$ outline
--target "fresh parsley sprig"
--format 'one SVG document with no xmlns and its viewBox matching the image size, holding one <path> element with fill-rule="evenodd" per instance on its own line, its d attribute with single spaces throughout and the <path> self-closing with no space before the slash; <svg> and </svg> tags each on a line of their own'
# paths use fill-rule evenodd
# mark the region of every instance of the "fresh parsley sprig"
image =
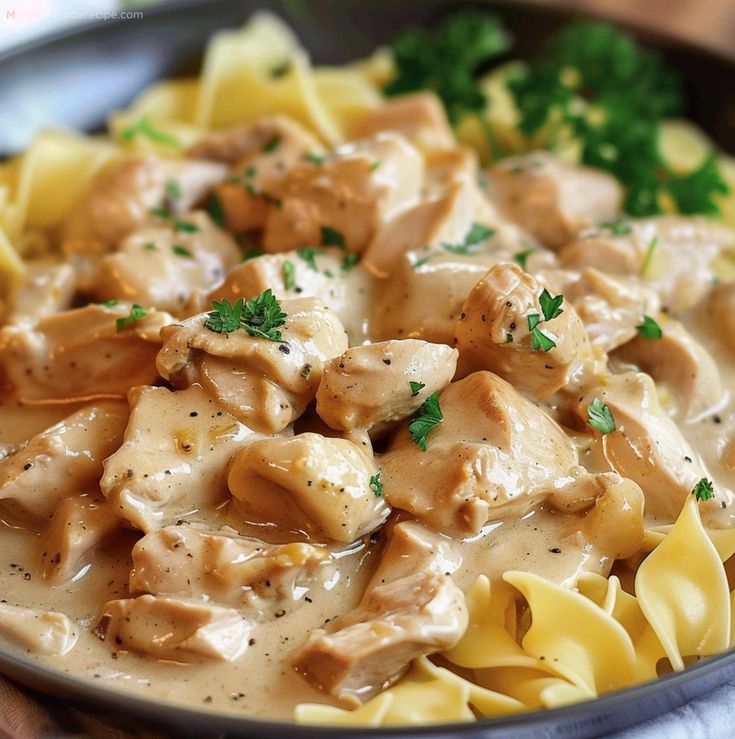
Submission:
<svg viewBox="0 0 735 739">
<path fill-rule="evenodd" d="M 532 351 L 540 351 L 548 352 L 556 346 L 556 342 L 542 331 L 539 325 L 542 321 L 548 321 L 557 317 L 563 313 L 561 306 L 564 299 L 562 295 L 553 296 L 544 288 L 539 297 L 539 302 L 543 316 L 543 320 L 537 312 L 529 314 L 527 318 L 528 324 L 528 329 L 531 335 L 531 345 Z"/>
<path fill-rule="evenodd" d="M 411 422 L 408 427 L 410 433 L 413 440 L 422 451 L 426 451 L 427 447 L 427 437 L 434 428 L 444 420 L 440 406 L 438 394 L 436 390 L 427 398 L 415 413 Z"/>
<path fill-rule="evenodd" d="M 269 288 L 256 297 L 248 300 L 240 298 L 232 304 L 228 300 L 212 301 L 212 310 L 208 314 L 205 320 L 205 326 L 214 332 L 228 334 L 243 328 L 249 335 L 277 342 L 283 341 L 282 334 L 277 328 L 285 324 L 287 314 L 282 311 L 280 304 Z"/>
<path fill-rule="evenodd" d="M 697 482 L 692 492 L 698 502 L 706 502 L 714 497 L 713 483 L 708 478 L 703 478 Z"/>
<path fill-rule="evenodd" d="M 133 304 L 128 316 L 122 317 L 116 319 L 116 330 L 118 333 L 123 331 L 127 327 L 147 316 L 147 312 L 138 304 Z"/>
<path fill-rule="evenodd" d="M 588 422 L 590 426 L 604 435 L 611 433 L 616 430 L 616 424 L 612 413 L 608 405 L 603 403 L 598 397 L 595 397 L 592 402 L 587 408 Z"/>
<path fill-rule="evenodd" d="M 661 339 L 663 335 L 663 331 L 659 324 L 651 317 L 644 314 L 642 322 L 635 327 L 640 336 L 645 339 L 654 340 Z"/>
<path fill-rule="evenodd" d="M 487 227 L 479 223 L 474 222 L 462 243 L 458 244 L 441 243 L 442 248 L 451 253 L 459 255 L 466 255 L 474 253 L 482 242 L 492 237 L 495 233 L 495 229 Z"/>
<path fill-rule="evenodd" d="M 382 497 L 383 493 L 383 484 L 381 480 L 381 471 L 370 477 L 369 486 L 372 491 L 377 498 Z"/>
<path fill-rule="evenodd" d="M 119 134 L 120 140 L 126 143 L 130 143 L 138 137 L 144 137 L 155 143 L 158 143 L 179 150 L 183 148 L 181 142 L 175 137 L 155 127 L 146 116 L 143 116 L 123 129 Z"/>
</svg>

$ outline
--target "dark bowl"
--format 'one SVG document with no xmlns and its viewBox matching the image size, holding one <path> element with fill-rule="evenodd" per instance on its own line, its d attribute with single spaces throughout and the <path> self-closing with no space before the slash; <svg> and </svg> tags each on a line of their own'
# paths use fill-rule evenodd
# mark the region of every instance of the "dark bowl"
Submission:
<svg viewBox="0 0 735 739">
<path fill-rule="evenodd" d="M 53 35 L 0 54 L 0 157 L 22 150 L 40 127 L 52 124 L 88 131 L 100 130 L 109 111 L 124 106 L 147 85 L 160 78 L 196 72 L 208 36 L 218 29 L 241 26 L 256 8 L 272 8 L 293 26 L 318 63 L 340 63 L 366 54 L 410 25 L 427 25 L 467 4 L 443 0 L 340 0 L 288 0 L 267 2 L 250 0 L 201 0 L 144 10 L 144 20 L 108 21 Z M 586 737 L 610 733 L 662 715 L 735 678 L 735 651 L 719 655 L 677 674 L 574 706 L 464 724 L 421 728 L 357 730 L 304 726 L 219 715 L 125 694 L 45 668 L 19 655 L 0 650 L 0 671 L 26 685 L 118 718 L 121 726 L 144 718 L 176 736 L 228 735 L 280 739 L 287 736 L 315 739 L 327 737 Z M 703 127 L 723 149 L 735 152 L 735 63 L 711 52 L 647 31 L 631 28 L 640 39 L 659 49 L 683 78 L 688 94 L 687 116 Z M 577 14 L 527 1 L 473 3 L 497 9 L 516 38 L 513 57 L 534 55 L 549 35 Z"/>
</svg>

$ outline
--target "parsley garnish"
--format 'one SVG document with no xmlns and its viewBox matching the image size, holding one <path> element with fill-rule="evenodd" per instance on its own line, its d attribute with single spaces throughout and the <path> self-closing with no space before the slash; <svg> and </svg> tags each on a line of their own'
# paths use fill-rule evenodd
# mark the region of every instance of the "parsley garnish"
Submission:
<svg viewBox="0 0 735 739">
<path fill-rule="evenodd" d="M 370 168 L 371 172 L 377 170 L 380 166 L 382 162 L 379 160 L 375 160 L 375 161 L 371 163 Z"/>
<path fill-rule="evenodd" d="M 410 92 L 429 89 L 438 94 L 444 104 L 451 123 L 457 123 L 466 112 L 481 113 L 486 107 L 486 97 L 476 80 L 476 75 L 489 59 L 506 51 L 511 41 L 496 16 L 482 11 L 469 11 L 449 18 L 432 31 L 417 28 L 410 30 L 399 37 L 392 46 L 397 73 L 395 77 L 385 88 L 386 95 L 400 95 Z"/>
<path fill-rule="evenodd" d="M 341 270 L 343 274 L 345 274 L 352 270 L 355 267 L 359 260 L 359 254 L 355 253 L 350 253 L 345 255 L 342 261 L 341 266 Z"/>
<path fill-rule="evenodd" d="M 281 332 L 276 329 L 285 324 L 287 314 L 282 311 L 280 304 L 273 294 L 270 287 L 258 296 L 245 302 L 242 318 L 243 327 L 249 335 L 279 342 L 283 340 Z"/>
<path fill-rule="evenodd" d="M 154 126 L 146 116 L 143 116 L 120 132 L 120 139 L 124 142 L 129 143 L 139 136 L 145 137 L 154 142 L 159 143 L 177 149 L 182 149 L 182 144 L 173 136 L 162 131 Z"/>
<path fill-rule="evenodd" d="M 101 305 L 107 308 L 112 308 L 118 305 L 118 300 L 114 299 L 109 299 L 111 300 L 104 301 Z"/>
<path fill-rule="evenodd" d="M 165 190 L 166 194 L 170 199 L 175 200 L 181 197 L 182 193 L 179 181 L 172 178 L 167 181 L 165 185 Z"/>
<path fill-rule="evenodd" d="M 146 317 L 147 313 L 140 305 L 134 304 L 132 307 L 128 316 L 116 319 L 116 331 L 119 332 L 123 331 L 126 327 Z"/>
<path fill-rule="evenodd" d="M 425 384 L 420 382 L 413 381 L 409 381 L 411 392 L 411 397 L 416 397 L 419 393 L 425 386 Z"/>
<path fill-rule="evenodd" d="M 321 244 L 324 246 L 335 246 L 342 249 L 346 248 L 345 240 L 342 233 L 329 226 L 322 226 L 320 230 L 321 238 Z"/>
<path fill-rule="evenodd" d="M 250 248 L 244 255 L 241 261 L 244 262 L 264 255 L 265 253 L 264 251 L 258 248 Z"/>
<path fill-rule="evenodd" d="M 271 70 L 271 76 L 275 78 L 279 78 L 284 76 L 290 71 L 291 67 L 291 63 L 290 59 L 286 59 L 285 61 L 279 64 L 272 69 Z"/>
<path fill-rule="evenodd" d="M 473 223 L 463 242 L 455 245 L 444 243 L 440 244 L 445 250 L 455 254 L 464 255 L 470 254 L 476 251 L 476 247 L 482 242 L 492 237 L 496 230 L 477 223 Z"/>
<path fill-rule="evenodd" d="M 200 230 L 198 226 L 194 223 L 180 220 L 174 220 L 174 227 L 175 231 L 185 233 L 194 233 Z"/>
<path fill-rule="evenodd" d="M 408 427 L 413 440 L 423 452 L 427 450 L 427 436 L 437 425 L 443 421 L 443 415 L 440 408 L 439 400 L 437 390 L 426 399 L 414 415 Z"/>
<path fill-rule="evenodd" d="M 616 426 L 614 418 L 607 404 L 603 404 L 599 398 L 595 397 L 592 402 L 587 408 L 588 422 L 591 427 L 599 431 L 604 435 L 612 432 L 616 430 Z"/>
<path fill-rule="evenodd" d="M 222 228 L 224 228 L 226 224 L 226 216 L 224 208 L 220 199 L 214 192 L 210 197 L 207 204 L 206 209 L 212 220 L 215 223 Z"/>
<path fill-rule="evenodd" d="M 292 290 L 295 286 L 295 269 L 294 264 L 289 260 L 283 261 L 282 272 L 285 290 Z"/>
<path fill-rule="evenodd" d="M 308 153 L 305 157 L 307 161 L 316 166 L 322 165 L 324 161 L 324 156 L 320 154 L 314 153 Z"/>
<path fill-rule="evenodd" d="M 369 486 L 372 491 L 376 497 L 382 497 L 383 491 L 383 484 L 381 480 L 381 471 L 370 477 Z"/>
<path fill-rule="evenodd" d="M 528 257 L 536 250 L 532 249 L 528 249 L 528 250 L 514 254 L 513 257 L 514 261 L 525 271 L 527 267 L 527 263 Z"/>
<path fill-rule="evenodd" d="M 318 267 L 316 263 L 316 256 L 323 254 L 323 250 L 313 247 L 306 247 L 297 251 L 297 256 L 305 262 L 311 270 L 318 271 Z"/>
<path fill-rule="evenodd" d="M 540 321 L 540 317 L 538 313 L 532 313 L 528 315 L 528 328 L 531 335 L 531 345 L 532 351 L 542 350 L 546 353 L 556 346 L 556 342 L 541 331 L 538 325 Z"/>
<path fill-rule="evenodd" d="M 661 339 L 663 335 L 663 331 L 657 322 L 651 316 L 644 315 L 642 323 L 636 326 L 636 329 L 641 336 L 646 339 Z"/>
<path fill-rule="evenodd" d="M 549 321 L 559 316 L 563 311 L 560 307 L 564 299 L 562 295 L 552 297 L 548 291 L 549 290 L 544 289 L 539 297 L 540 305 L 544 316 L 544 320 Z"/>
<path fill-rule="evenodd" d="M 207 328 L 217 333 L 229 334 L 240 328 L 242 319 L 242 314 L 244 307 L 244 300 L 240 297 L 233 305 L 226 299 L 219 301 L 213 300 L 211 305 L 213 310 L 209 312 L 204 324 Z"/>
<path fill-rule="evenodd" d="M 632 226 L 628 221 L 622 218 L 619 218 L 614 221 L 600 223 L 599 227 L 608 231 L 613 235 L 626 235 L 632 233 Z"/>
<path fill-rule="evenodd" d="M 153 207 L 149 209 L 149 213 L 155 217 L 162 219 L 168 219 L 171 215 L 170 210 L 165 207 Z"/>
<path fill-rule="evenodd" d="M 651 265 L 654 253 L 658 243 L 658 235 L 654 235 L 649 243 L 647 247 L 645 256 L 640 268 L 639 273 L 641 277 L 645 277 Z"/>
<path fill-rule="evenodd" d="M 273 135 L 265 144 L 261 150 L 265 153 L 271 153 L 276 151 L 279 147 L 281 143 L 281 139 L 280 135 Z"/>
<path fill-rule="evenodd" d="M 192 252 L 187 248 L 182 245 L 176 244 L 172 244 L 172 251 L 175 255 L 185 257 L 192 258 Z"/>
<path fill-rule="evenodd" d="M 698 502 L 706 502 L 714 497 L 713 483 L 706 478 L 702 478 L 695 486 L 692 491 L 693 494 Z"/>
<path fill-rule="evenodd" d="M 146 251 L 158 251 L 158 247 L 156 246 L 155 242 L 149 241 L 144 244 L 143 249 Z"/>
</svg>

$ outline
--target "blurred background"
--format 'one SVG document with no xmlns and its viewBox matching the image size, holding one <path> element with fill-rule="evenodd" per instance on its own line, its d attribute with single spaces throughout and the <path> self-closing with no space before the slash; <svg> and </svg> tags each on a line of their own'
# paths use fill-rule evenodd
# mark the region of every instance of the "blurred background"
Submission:
<svg viewBox="0 0 735 739">
<path fill-rule="evenodd" d="M 735 58 L 735 0 L 536 0 L 540 3 L 565 6 L 582 10 L 596 10 L 612 18 L 640 24 L 704 45 Z M 40 35 L 75 24 L 122 17 L 132 23 L 144 22 L 146 8 L 167 0 L 0 0 L 0 51 Z"/>
</svg>

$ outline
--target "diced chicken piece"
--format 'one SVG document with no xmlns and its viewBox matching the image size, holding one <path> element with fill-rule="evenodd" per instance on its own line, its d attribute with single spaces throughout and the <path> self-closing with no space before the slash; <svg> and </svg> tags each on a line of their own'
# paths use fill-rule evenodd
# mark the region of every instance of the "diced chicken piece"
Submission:
<svg viewBox="0 0 735 739">
<path fill-rule="evenodd" d="M 11 508 L 33 519 L 45 519 L 51 516 L 59 503 L 68 497 L 95 490 L 102 474 L 103 460 L 118 448 L 121 443 L 128 415 L 126 405 L 110 402 L 86 406 L 31 439 L 12 454 L 0 460 L 0 500 L 12 501 Z"/>
<path fill-rule="evenodd" d="M 97 300 L 104 301 L 115 299 L 146 305 L 154 305 L 159 309 L 180 315 L 191 295 L 197 290 L 208 290 L 222 282 L 227 272 L 239 261 L 240 253 L 232 238 L 214 225 L 206 213 L 199 210 L 171 223 L 143 228 L 124 239 L 117 252 L 100 258 L 91 283 L 91 295 Z"/>
<path fill-rule="evenodd" d="M 252 432 L 230 415 L 199 387 L 195 386 L 187 390 L 174 392 L 158 387 L 136 388 L 130 395 L 131 414 L 122 446 L 105 461 L 100 488 L 117 513 L 134 527 L 147 532 L 160 528 L 197 509 L 211 510 L 223 502 L 227 493 L 227 465 L 234 452 L 250 440 Z"/>
<path fill-rule="evenodd" d="M 708 411 L 712 411 L 723 401 L 724 389 L 716 362 L 707 350 L 677 321 L 669 320 L 663 324 L 663 336 L 659 339 L 648 339 L 639 335 L 618 349 L 612 356 L 615 360 L 630 364 L 651 376 L 659 386 L 664 386 L 675 402 L 674 420 L 683 422 L 697 418 Z"/>
<path fill-rule="evenodd" d="M 49 582 L 57 583 L 69 580 L 75 577 L 86 563 L 87 556 L 120 528 L 120 520 L 116 515 L 111 505 L 102 499 L 86 496 L 67 498 L 60 503 L 42 534 L 39 544 L 42 548 L 43 574 Z"/>
<path fill-rule="evenodd" d="M 719 284 L 713 289 L 707 304 L 707 311 L 710 318 L 710 324 L 714 327 L 717 334 L 730 349 L 735 353 L 735 284 L 731 282 Z"/>
<path fill-rule="evenodd" d="M 25 649 L 30 653 L 36 655 L 63 656 L 72 650 L 78 638 L 78 632 L 73 622 L 65 615 L 58 612 L 14 606 L 0 601 L 0 638 L 12 642 Z"/>
<path fill-rule="evenodd" d="M 664 310 L 673 315 L 679 314 L 700 302 L 710 291 L 715 275 L 712 265 L 718 255 L 725 249 L 735 245 L 735 231 L 704 218 L 673 216 L 663 216 L 630 221 L 625 229 L 612 231 L 608 228 L 594 229 L 583 234 L 562 249 L 559 255 L 563 267 L 578 269 L 592 266 L 609 274 L 635 275 L 641 277 L 645 283 L 658 292 Z"/>
<path fill-rule="evenodd" d="M 229 272 L 224 283 L 209 294 L 200 304 L 200 310 L 208 310 L 212 300 L 228 299 L 232 304 L 240 297 L 247 299 L 255 297 L 270 288 L 277 298 L 314 297 L 335 312 L 347 332 L 350 345 L 361 344 L 370 337 L 368 314 L 373 301 L 374 279 L 360 264 L 352 266 L 342 250 L 334 248 L 328 248 L 264 255 L 249 259 Z M 284 267 L 289 262 L 294 270 L 293 286 L 287 289 L 284 277 Z"/>
<path fill-rule="evenodd" d="M 211 162 L 187 160 L 164 160 L 151 155 L 142 155 L 123 159 L 111 165 L 92 183 L 88 192 L 75 207 L 67 221 L 62 240 L 65 254 L 82 253 L 102 253 L 112 250 L 123 237 L 153 221 L 152 210 L 163 207 L 175 214 L 190 211 L 210 189 L 227 175 L 227 169 L 224 165 Z"/>
<path fill-rule="evenodd" d="M 374 139 L 342 146 L 318 166 L 309 164 L 291 169 L 273 189 L 272 195 L 278 202 L 269 212 L 264 231 L 263 245 L 266 252 L 286 251 L 307 246 L 333 245 L 340 240 L 349 252 L 361 252 L 366 248 L 382 223 L 418 199 L 425 168 L 420 153 L 399 134 L 381 134 Z"/>
<path fill-rule="evenodd" d="M 21 326 L 7 326 L 0 330 L 0 366 L 19 397 L 26 401 L 83 399 L 94 397 L 124 396 L 131 387 L 158 381 L 155 358 L 161 344 L 159 336 L 160 329 L 174 320 L 169 314 L 149 309 L 144 317 L 130 321 L 118 329 L 117 321 L 131 316 L 131 305 L 120 303 L 113 306 L 91 304 L 83 308 L 66 311 L 42 319 L 33 331 Z"/>
<path fill-rule="evenodd" d="M 347 347 L 346 333 L 335 314 L 314 298 L 283 300 L 280 307 L 287 315 L 286 324 L 280 327 L 283 341 L 274 341 L 249 335 L 243 328 L 229 334 L 215 332 L 206 327 L 207 314 L 200 314 L 160 332 L 165 345 L 157 357 L 158 372 L 178 389 L 198 383 L 230 413 L 256 430 L 268 433 L 280 432 L 301 415 L 316 393 L 325 361 L 341 354 Z"/>
<path fill-rule="evenodd" d="M 449 574 L 458 564 L 447 540 L 428 531 L 415 522 L 402 522 L 393 528 L 389 543 L 358 607 L 332 622 L 329 632 L 319 629 L 312 631 L 306 643 L 294 656 L 292 666 L 314 685 L 347 704 L 356 706 L 393 684 L 404 674 L 412 660 L 424 655 L 452 648 L 459 640 L 467 627 L 468 617 L 463 595 Z"/>
<path fill-rule="evenodd" d="M 317 139 L 304 127 L 296 121 L 283 115 L 277 115 L 262 118 L 252 123 L 208 133 L 187 151 L 187 156 L 194 159 L 215 161 L 235 166 L 245 160 L 256 160 L 265 164 L 268 160 L 262 154 L 278 154 L 277 160 L 284 160 L 281 167 L 272 166 L 272 174 L 294 164 L 307 153 L 321 153 L 322 148 Z"/>
<path fill-rule="evenodd" d="M 523 238 L 518 229 L 502 222 L 492 221 L 494 232 L 492 238 L 462 253 L 453 252 L 442 245 L 432 249 L 427 246 L 402 254 L 392 268 L 390 277 L 376 293 L 372 319 L 374 338 L 380 340 L 396 338 L 417 338 L 437 343 L 452 344 L 455 336 L 454 327 L 468 293 L 491 267 L 501 261 L 511 261 L 514 253 L 522 250 Z"/>
<path fill-rule="evenodd" d="M 371 489 L 371 481 L 378 472 L 375 462 L 356 445 L 346 439 L 330 438 L 313 433 L 304 433 L 288 438 L 276 438 L 257 441 L 249 445 L 236 455 L 231 466 L 228 481 L 230 491 L 237 502 L 236 509 L 246 522 L 275 524 L 281 531 L 304 532 L 311 538 L 320 541 L 351 542 L 379 527 L 386 520 L 389 510 L 383 499 Z"/>
<path fill-rule="evenodd" d="M 693 489 L 702 478 L 713 478 L 687 442 L 676 424 L 660 407 L 654 382 L 642 372 L 608 376 L 602 384 L 590 387 L 580 394 L 576 412 L 586 424 L 588 419 L 588 408 L 596 397 L 610 408 L 617 430 L 606 434 L 594 433 L 594 443 L 601 458 L 606 460 L 609 468 L 637 483 L 644 492 L 646 512 L 658 517 L 666 522 L 673 522 Z M 715 482 L 714 497 L 708 501 L 701 503 L 703 515 L 712 522 L 728 522 L 732 514 L 728 510 L 733 504 L 733 493 Z"/>
<path fill-rule="evenodd" d="M 545 398 L 569 383 L 583 371 L 584 365 L 592 359 L 591 347 L 583 324 L 573 307 L 566 303 L 557 317 L 545 320 L 539 300 L 543 286 L 532 276 L 513 264 L 501 263 L 494 266 L 472 289 L 463 305 L 455 327 L 456 345 L 460 352 L 459 374 L 463 376 L 477 370 L 488 369 L 513 382 L 515 386 L 537 398 Z M 530 330 L 529 317 L 535 313 L 539 321 L 535 331 L 555 343 L 547 352 L 541 343 L 534 348 L 534 334 Z"/>
<path fill-rule="evenodd" d="M 456 369 L 458 351 L 445 345 L 433 344 L 418 340 L 407 339 L 390 341 L 354 347 L 325 364 L 321 381 L 317 394 L 317 413 L 332 428 L 342 430 L 369 429 L 376 425 L 400 420 L 410 415 L 434 392 L 442 389 L 451 381 Z"/>
<path fill-rule="evenodd" d="M 332 571 L 329 550 L 306 543 L 268 544 L 259 540 L 239 536 L 232 530 L 213 531 L 193 525 L 179 525 L 167 527 L 141 538 L 132 550 L 133 567 L 129 584 L 130 592 L 212 599 L 215 603 L 236 608 L 244 608 L 252 615 L 272 614 L 275 608 L 291 609 Z"/>
<path fill-rule="evenodd" d="M 453 383 L 440 393 L 439 400 L 443 420 L 430 431 L 427 438 L 427 451 L 423 451 L 412 439 L 407 427 L 398 432 L 380 463 L 385 497 L 389 505 L 408 511 L 433 529 L 448 533 L 466 535 L 477 533 L 488 520 L 502 518 L 513 512 L 523 512 L 537 501 L 572 480 L 570 473 L 577 464 L 576 452 L 570 439 L 549 416 L 515 390 L 510 384 L 490 372 L 477 372 L 458 382 Z"/>
<path fill-rule="evenodd" d="M 315 137 L 300 125 L 284 116 L 274 116 L 232 129 L 211 133 L 189 150 L 190 155 L 225 162 L 232 165 L 232 175 L 225 181 L 216 187 L 216 196 L 221 204 L 227 227 L 233 231 L 247 231 L 262 227 L 265 223 L 273 197 L 271 193 L 274 186 L 293 167 L 306 164 L 310 155 L 319 158 L 324 150 Z"/>
<path fill-rule="evenodd" d="M 442 244 L 462 245 L 474 222 L 478 205 L 482 200 L 475 186 L 467 182 L 455 182 L 431 196 L 422 200 L 381 225 L 365 251 L 363 264 L 377 276 L 384 278 L 390 275 L 394 265 L 404 253 L 420 248 L 425 245 L 435 249 L 442 249 Z"/>
<path fill-rule="evenodd" d="M 490 197 L 507 217 L 516 222 L 549 248 L 559 249 L 581 230 L 594 224 L 612 220 L 620 211 L 622 203 L 622 190 L 615 178 L 601 171 L 567 164 L 547 152 L 534 152 L 527 155 L 502 160 L 489 171 Z"/>
<path fill-rule="evenodd" d="M 74 267 L 67 263 L 59 263 L 55 260 L 39 259 L 40 260 L 26 262 L 27 272 L 22 282 L 16 289 L 9 302 L 5 323 L 15 325 L 32 326 L 42 319 L 53 314 L 70 308 L 77 288 L 77 277 Z"/>
<path fill-rule="evenodd" d="M 660 311 L 660 302 L 657 292 L 635 277 L 609 276 L 594 268 L 585 268 L 579 273 L 542 272 L 542 278 L 548 283 L 572 305 L 583 322 L 592 346 L 609 352 L 634 338 L 637 333 L 636 327 L 641 324 L 644 315 L 657 316 Z"/>
<path fill-rule="evenodd" d="M 433 92 L 421 92 L 388 99 L 381 105 L 365 113 L 357 123 L 352 135 L 357 138 L 367 138 L 386 131 L 398 131 L 422 151 L 429 152 L 457 147 L 457 143 L 446 116 L 444 108 L 439 98 Z"/>
<path fill-rule="evenodd" d="M 199 661 L 203 659 L 233 661 L 246 651 L 253 624 L 241 617 L 237 610 L 211 605 L 205 602 L 149 595 L 144 595 L 137 598 L 113 600 L 105 604 L 93 633 L 119 650 L 138 652 L 159 659 L 170 659 L 180 661 Z"/>
</svg>

